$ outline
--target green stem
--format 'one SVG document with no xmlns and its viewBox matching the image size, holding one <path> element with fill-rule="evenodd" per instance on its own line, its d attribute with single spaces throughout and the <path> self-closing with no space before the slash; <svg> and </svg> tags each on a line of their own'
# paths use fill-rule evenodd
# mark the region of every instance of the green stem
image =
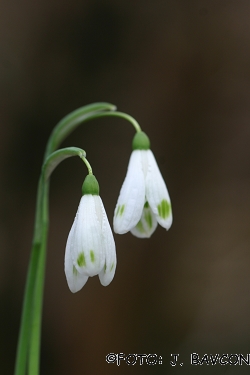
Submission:
<svg viewBox="0 0 250 375">
<path fill-rule="evenodd" d="M 14 374 L 17 375 L 22 375 L 26 373 L 27 357 L 27 353 L 29 342 L 30 325 L 32 308 L 33 292 L 33 285 L 35 284 L 36 276 L 36 272 L 39 252 L 37 248 L 34 248 L 31 253 L 31 256 L 28 271 L 25 289 L 23 304 L 21 321 L 17 351 L 15 367 Z"/>
<path fill-rule="evenodd" d="M 83 156 L 81 158 L 85 164 L 88 170 L 88 172 L 91 176 L 93 173 L 92 168 L 90 164 L 87 159 Z"/>
<path fill-rule="evenodd" d="M 90 174 L 93 172 L 85 157 L 86 155 L 83 150 L 75 148 L 71 148 L 55 151 L 63 140 L 80 124 L 89 120 L 101 117 L 110 116 L 120 117 L 127 120 L 132 123 L 138 133 L 141 129 L 137 121 L 127 114 L 120 112 L 114 112 L 116 108 L 114 105 L 107 103 L 94 103 L 83 107 L 71 113 L 60 121 L 53 131 L 48 141 L 44 157 L 44 162 L 38 188 L 36 211 L 34 235 L 26 283 L 18 343 L 15 370 L 14 375 L 25 375 L 28 363 L 28 375 L 39 375 L 40 355 L 41 329 L 42 307 L 45 272 L 46 254 L 46 248 L 48 228 L 48 203 L 49 183 L 48 179 L 54 168 L 63 160 L 67 157 L 77 155 L 81 157 L 85 163 Z"/>
<path fill-rule="evenodd" d="M 41 204 L 42 206 L 40 220 L 40 225 L 42 229 L 40 232 L 41 233 L 41 237 L 38 242 L 34 243 L 32 251 L 40 253 L 39 254 L 36 270 L 36 278 L 33 291 L 32 311 L 31 324 L 31 329 L 30 340 L 29 345 L 30 349 L 28 361 L 28 374 L 33 375 L 39 375 L 40 357 L 41 333 L 42 310 L 44 285 L 45 275 L 46 253 L 46 248 L 48 228 L 48 202 L 49 182 L 44 182 L 44 176 L 42 173 L 41 180 L 42 191 L 41 194 Z"/>
<path fill-rule="evenodd" d="M 130 122 L 134 127 L 136 131 L 137 132 L 141 132 L 141 128 L 137 121 L 131 116 L 127 114 L 122 112 L 117 111 L 115 112 L 108 112 L 100 113 L 96 112 L 93 114 L 87 119 L 85 120 L 90 120 L 102 117 L 117 117 L 122 118 Z"/>
<path fill-rule="evenodd" d="M 43 165 L 42 171 L 43 171 L 45 179 L 46 180 L 48 179 L 53 171 L 61 162 L 67 158 L 74 156 L 78 156 L 82 159 L 86 156 L 86 152 L 83 150 L 77 147 L 66 147 L 68 148 L 63 148 L 56 151 L 50 154 L 46 159 Z"/>
<path fill-rule="evenodd" d="M 41 318 L 43 291 L 45 261 L 46 257 L 46 245 L 48 226 L 48 194 L 49 186 L 42 176 L 39 181 L 37 198 L 36 211 L 34 234 L 29 265 L 27 275 L 22 311 L 18 341 L 14 375 L 25 375 L 27 367 L 27 359 L 34 356 L 34 359 L 30 360 L 29 369 L 31 375 L 39 374 L 39 354 L 40 346 Z M 53 131 L 48 141 L 44 157 L 45 164 L 48 157 L 55 150 L 68 134 L 72 131 L 82 122 L 86 119 L 90 113 L 102 111 L 114 110 L 117 108 L 113 105 L 108 103 L 97 103 L 83 107 L 71 113 L 60 121 Z M 38 289 L 40 295 L 35 293 Z M 33 343 L 37 339 L 37 345 Z M 37 313 L 37 317 L 33 316 Z M 36 302 L 38 307 L 35 306 Z"/>
<path fill-rule="evenodd" d="M 44 233 L 46 233 L 46 222 L 45 225 L 45 232 L 42 222 L 42 207 L 44 207 L 45 193 L 44 183 L 40 177 L 38 188 L 36 212 L 35 229 L 32 247 L 27 279 L 26 282 L 24 298 L 21 321 L 18 344 L 15 369 L 14 374 L 17 375 L 25 375 L 27 366 L 28 349 L 30 345 L 32 325 L 32 321 L 34 316 L 33 311 L 34 294 L 35 286 L 37 282 L 39 263 L 41 263 L 41 250 Z M 36 374 L 34 371 L 29 374 Z"/>
<path fill-rule="evenodd" d="M 93 114 L 97 113 L 102 114 L 106 111 L 115 111 L 116 107 L 112 104 L 108 103 L 93 103 L 95 104 L 88 105 L 80 108 L 72 112 L 66 116 L 57 124 L 52 132 L 47 144 L 45 155 L 46 159 L 52 152 L 56 150 L 64 139 L 75 129 L 82 123 L 89 119 Z"/>
</svg>

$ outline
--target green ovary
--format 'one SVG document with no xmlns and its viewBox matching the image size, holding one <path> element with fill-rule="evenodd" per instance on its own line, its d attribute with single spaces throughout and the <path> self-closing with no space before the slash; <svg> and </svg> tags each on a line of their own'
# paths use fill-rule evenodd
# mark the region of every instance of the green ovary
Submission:
<svg viewBox="0 0 250 375">
<path fill-rule="evenodd" d="M 84 252 L 80 253 L 77 259 L 77 263 L 79 267 L 87 266 L 86 265 L 86 263 L 84 253 L 82 253 Z"/>
<path fill-rule="evenodd" d="M 159 205 L 157 207 L 159 216 L 164 219 L 166 219 L 171 213 L 171 204 L 165 200 L 163 199 Z"/>
</svg>

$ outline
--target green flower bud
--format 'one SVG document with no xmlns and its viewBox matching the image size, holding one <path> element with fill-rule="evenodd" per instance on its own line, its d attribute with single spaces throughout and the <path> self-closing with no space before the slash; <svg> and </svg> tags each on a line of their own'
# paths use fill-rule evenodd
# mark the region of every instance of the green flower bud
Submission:
<svg viewBox="0 0 250 375">
<path fill-rule="evenodd" d="M 146 150 L 150 149 L 150 141 L 148 137 L 144 132 L 140 131 L 141 132 L 137 132 L 134 137 L 132 143 L 132 149 L 135 150 Z"/>
<path fill-rule="evenodd" d="M 85 179 L 82 186 L 82 195 L 88 194 L 95 195 L 99 195 L 99 185 L 97 180 L 94 175 L 90 174 L 89 173 Z"/>
</svg>

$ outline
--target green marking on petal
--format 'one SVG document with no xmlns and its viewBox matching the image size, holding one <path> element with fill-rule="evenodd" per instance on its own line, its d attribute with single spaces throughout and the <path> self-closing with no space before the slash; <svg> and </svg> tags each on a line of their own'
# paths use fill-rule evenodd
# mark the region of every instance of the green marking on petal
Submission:
<svg viewBox="0 0 250 375">
<path fill-rule="evenodd" d="M 139 232 L 144 233 L 145 233 L 145 231 L 143 225 L 141 221 L 139 221 L 136 226 L 136 228 L 137 228 Z"/>
<path fill-rule="evenodd" d="M 96 262 L 95 261 L 95 254 L 93 250 L 90 250 L 90 258 L 92 263 Z"/>
<path fill-rule="evenodd" d="M 124 203 L 120 208 L 120 216 L 122 216 L 125 208 L 125 207 Z"/>
<path fill-rule="evenodd" d="M 73 266 L 73 273 L 76 277 L 78 273 L 78 272 L 74 265 Z"/>
<path fill-rule="evenodd" d="M 167 202 L 164 198 L 159 205 L 157 207 L 159 216 L 163 218 L 164 219 L 165 219 L 170 215 L 171 211 L 171 206 L 169 202 Z"/>
<path fill-rule="evenodd" d="M 113 262 L 110 268 L 110 270 L 111 272 L 114 267 L 114 262 Z"/>
<path fill-rule="evenodd" d="M 86 263 L 84 253 L 82 253 L 84 252 L 80 253 L 77 259 L 77 263 L 79 267 L 87 266 L 86 265 Z"/>
<path fill-rule="evenodd" d="M 147 223 L 149 228 L 151 229 L 153 224 L 151 212 L 149 211 L 144 213 L 146 214 L 144 215 L 146 223 Z"/>
<path fill-rule="evenodd" d="M 149 208 L 149 203 L 146 201 L 144 205 L 144 208 Z"/>
<path fill-rule="evenodd" d="M 104 274 L 106 272 L 107 266 L 105 262 L 104 269 Z"/>
<path fill-rule="evenodd" d="M 120 207 L 119 205 L 117 208 L 116 215 L 115 216 L 117 217 L 119 213 Z"/>
</svg>

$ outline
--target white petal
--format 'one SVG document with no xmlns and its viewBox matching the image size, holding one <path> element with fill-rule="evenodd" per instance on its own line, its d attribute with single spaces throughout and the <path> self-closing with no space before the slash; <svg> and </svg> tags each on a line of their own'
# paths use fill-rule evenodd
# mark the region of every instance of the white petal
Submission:
<svg viewBox="0 0 250 375">
<path fill-rule="evenodd" d="M 153 213 L 147 202 L 146 203 L 144 207 L 141 219 L 133 229 L 131 229 L 131 233 L 137 237 L 142 238 L 147 238 L 151 237 L 151 236 L 155 230 L 158 224 L 154 214 Z"/>
<path fill-rule="evenodd" d="M 72 239 L 74 235 L 75 225 L 75 220 L 70 231 L 67 242 L 66 246 L 65 257 L 65 273 L 68 285 L 72 293 L 74 293 L 78 291 L 84 286 L 88 279 L 88 278 L 89 277 L 79 273 L 74 266 L 73 263 L 71 256 L 71 249 L 72 243 L 73 245 Z"/>
<path fill-rule="evenodd" d="M 71 256 L 75 267 L 78 272 L 87 276 L 93 276 L 99 274 L 104 265 L 104 253 L 102 245 L 102 236 L 100 214 L 101 210 L 100 203 L 97 196 L 88 195 L 82 196 L 79 206 L 76 218 L 74 234 L 72 239 Z"/>
<path fill-rule="evenodd" d="M 146 150 L 147 156 L 148 169 L 146 177 L 146 198 L 152 210 L 155 215 L 158 222 L 163 228 L 169 229 L 172 223 L 172 214 L 171 203 L 168 191 L 152 152 L 151 150 Z"/>
<path fill-rule="evenodd" d="M 115 233 L 123 234 L 129 231 L 137 224 L 140 219 L 142 213 L 143 207 L 145 200 L 145 179 L 142 167 L 141 156 L 141 150 L 134 150 L 131 155 L 128 167 L 128 171 L 121 189 L 117 204 L 115 209 L 113 223 Z"/>
<path fill-rule="evenodd" d="M 105 255 L 105 263 L 103 268 L 99 274 L 99 278 L 102 285 L 105 286 L 109 285 L 110 283 L 113 279 L 115 273 L 117 261 L 116 256 L 116 251 L 115 242 L 113 236 L 107 216 L 103 205 L 101 200 L 102 214 L 102 227 L 103 243 L 103 247 Z"/>
</svg>

